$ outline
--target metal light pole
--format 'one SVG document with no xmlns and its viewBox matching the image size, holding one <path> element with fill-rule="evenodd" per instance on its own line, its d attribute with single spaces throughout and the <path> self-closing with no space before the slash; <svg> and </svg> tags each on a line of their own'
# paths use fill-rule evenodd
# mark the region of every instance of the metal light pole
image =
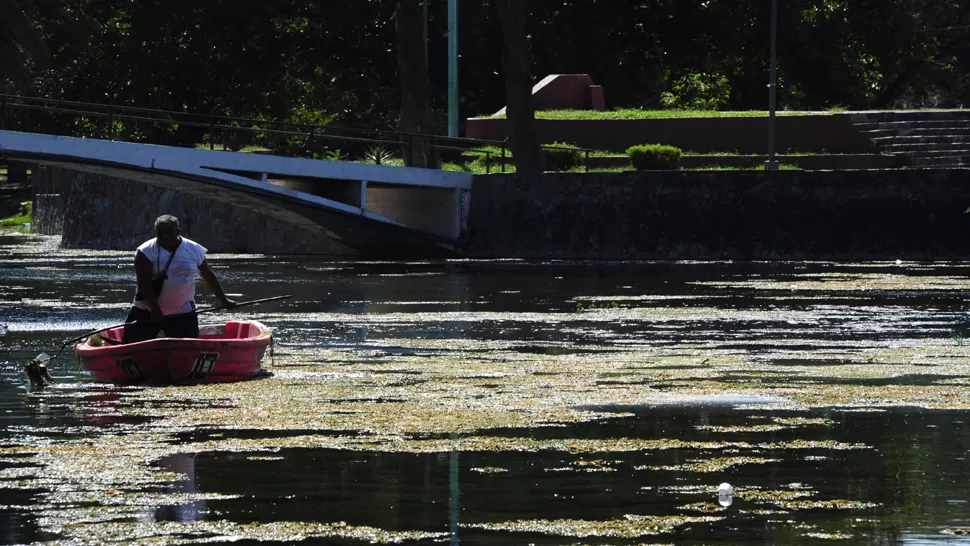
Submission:
<svg viewBox="0 0 970 546">
<path fill-rule="evenodd" d="M 777 38 L 777 0 L 772 0 L 771 9 L 771 33 L 770 56 L 770 70 L 769 93 L 768 160 L 766 164 L 766 170 L 776 170 L 778 166 L 775 159 L 776 149 L 776 122 L 777 78 L 776 46 Z"/>
<path fill-rule="evenodd" d="M 423 12 L 423 33 L 422 35 L 424 47 L 424 56 L 426 67 L 428 63 L 428 48 L 429 36 L 428 32 L 429 18 L 429 0 L 423 0 L 422 4 Z"/>
<path fill-rule="evenodd" d="M 458 137 L 459 128 L 458 107 L 458 0 L 448 0 L 448 69 L 449 77 L 448 100 L 448 137 Z"/>
</svg>

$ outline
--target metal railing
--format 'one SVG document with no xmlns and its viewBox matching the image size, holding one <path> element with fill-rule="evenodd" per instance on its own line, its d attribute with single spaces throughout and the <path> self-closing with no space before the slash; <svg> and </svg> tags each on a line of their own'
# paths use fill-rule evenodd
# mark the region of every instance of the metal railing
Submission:
<svg viewBox="0 0 970 546">
<path fill-rule="evenodd" d="M 507 140 L 498 141 L 416 133 L 391 130 L 373 130 L 332 125 L 322 125 L 213 114 L 205 114 L 34 97 L 0 94 L 0 129 L 15 128 L 26 131 L 49 132 L 110 140 L 125 140 L 196 148 L 200 143 L 214 150 L 218 146 L 225 150 L 266 149 L 276 154 L 303 157 L 342 159 L 342 150 L 333 148 L 332 143 L 344 143 L 362 152 L 362 156 L 380 165 L 391 157 L 387 150 L 400 147 L 403 157 L 407 151 L 420 144 L 434 150 L 463 154 L 467 153 L 483 155 L 485 170 L 489 174 L 496 158 L 503 173 L 510 157 Z M 546 150 L 571 150 L 584 154 L 583 164 L 585 171 L 589 170 L 589 149 L 542 146 Z M 140 130 L 151 124 L 151 138 Z"/>
</svg>

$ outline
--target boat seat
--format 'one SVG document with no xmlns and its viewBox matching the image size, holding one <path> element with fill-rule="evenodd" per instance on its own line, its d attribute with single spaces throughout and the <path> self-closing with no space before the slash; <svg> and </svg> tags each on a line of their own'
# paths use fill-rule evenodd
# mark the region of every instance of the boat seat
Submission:
<svg viewBox="0 0 970 546">
<path fill-rule="evenodd" d="M 248 322 L 232 321 L 226 322 L 225 331 L 225 339 L 239 339 L 251 337 L 252 326 Z"/>
</svg>

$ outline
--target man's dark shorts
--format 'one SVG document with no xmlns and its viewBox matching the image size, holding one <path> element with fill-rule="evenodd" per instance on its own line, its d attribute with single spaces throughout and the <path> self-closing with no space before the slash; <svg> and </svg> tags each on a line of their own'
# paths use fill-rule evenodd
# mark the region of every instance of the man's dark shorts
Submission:
<svg viewBox="0 0 970 546">
<path fill-rule="evenodd" d="M 124 322 L 139 322 L 124 327 L 123 343 L 132 343 L 155 338 L 161 330 L 165 332 L 165 337 L 176 338 L 199 338 L 199 332 L 198 317 L 196 313 L 188 313 L 171 316 L 158 323 L 151 322 L 151 312 L 133 306 Z"/>
</svg>

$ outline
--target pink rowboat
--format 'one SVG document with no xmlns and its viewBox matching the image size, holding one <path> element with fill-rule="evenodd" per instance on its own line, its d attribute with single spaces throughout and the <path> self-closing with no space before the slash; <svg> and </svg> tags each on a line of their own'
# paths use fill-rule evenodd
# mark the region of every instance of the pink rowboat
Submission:
<svg viewBox="0 0 970 546">
<path fill-rule="evenodd" d="M 83 366 L 92 373 L 96 381 L 117 384 L 151 384 L 155 385 L 211 383 L 252 379 L 262 372 L 261 361 L 272 340 L 271 331 L 258 321 L 231 321 L 221 325 L 200 326 L 200 338 L 158 338 L 130 344 L 120 344 L 123 332 L 121 327 L 102 332 L 101 337 L 108 340 L 99 346 L 91 345 L 93 339 L 87 338 L 75 346 L 76 353 Z"/>
</svg>

